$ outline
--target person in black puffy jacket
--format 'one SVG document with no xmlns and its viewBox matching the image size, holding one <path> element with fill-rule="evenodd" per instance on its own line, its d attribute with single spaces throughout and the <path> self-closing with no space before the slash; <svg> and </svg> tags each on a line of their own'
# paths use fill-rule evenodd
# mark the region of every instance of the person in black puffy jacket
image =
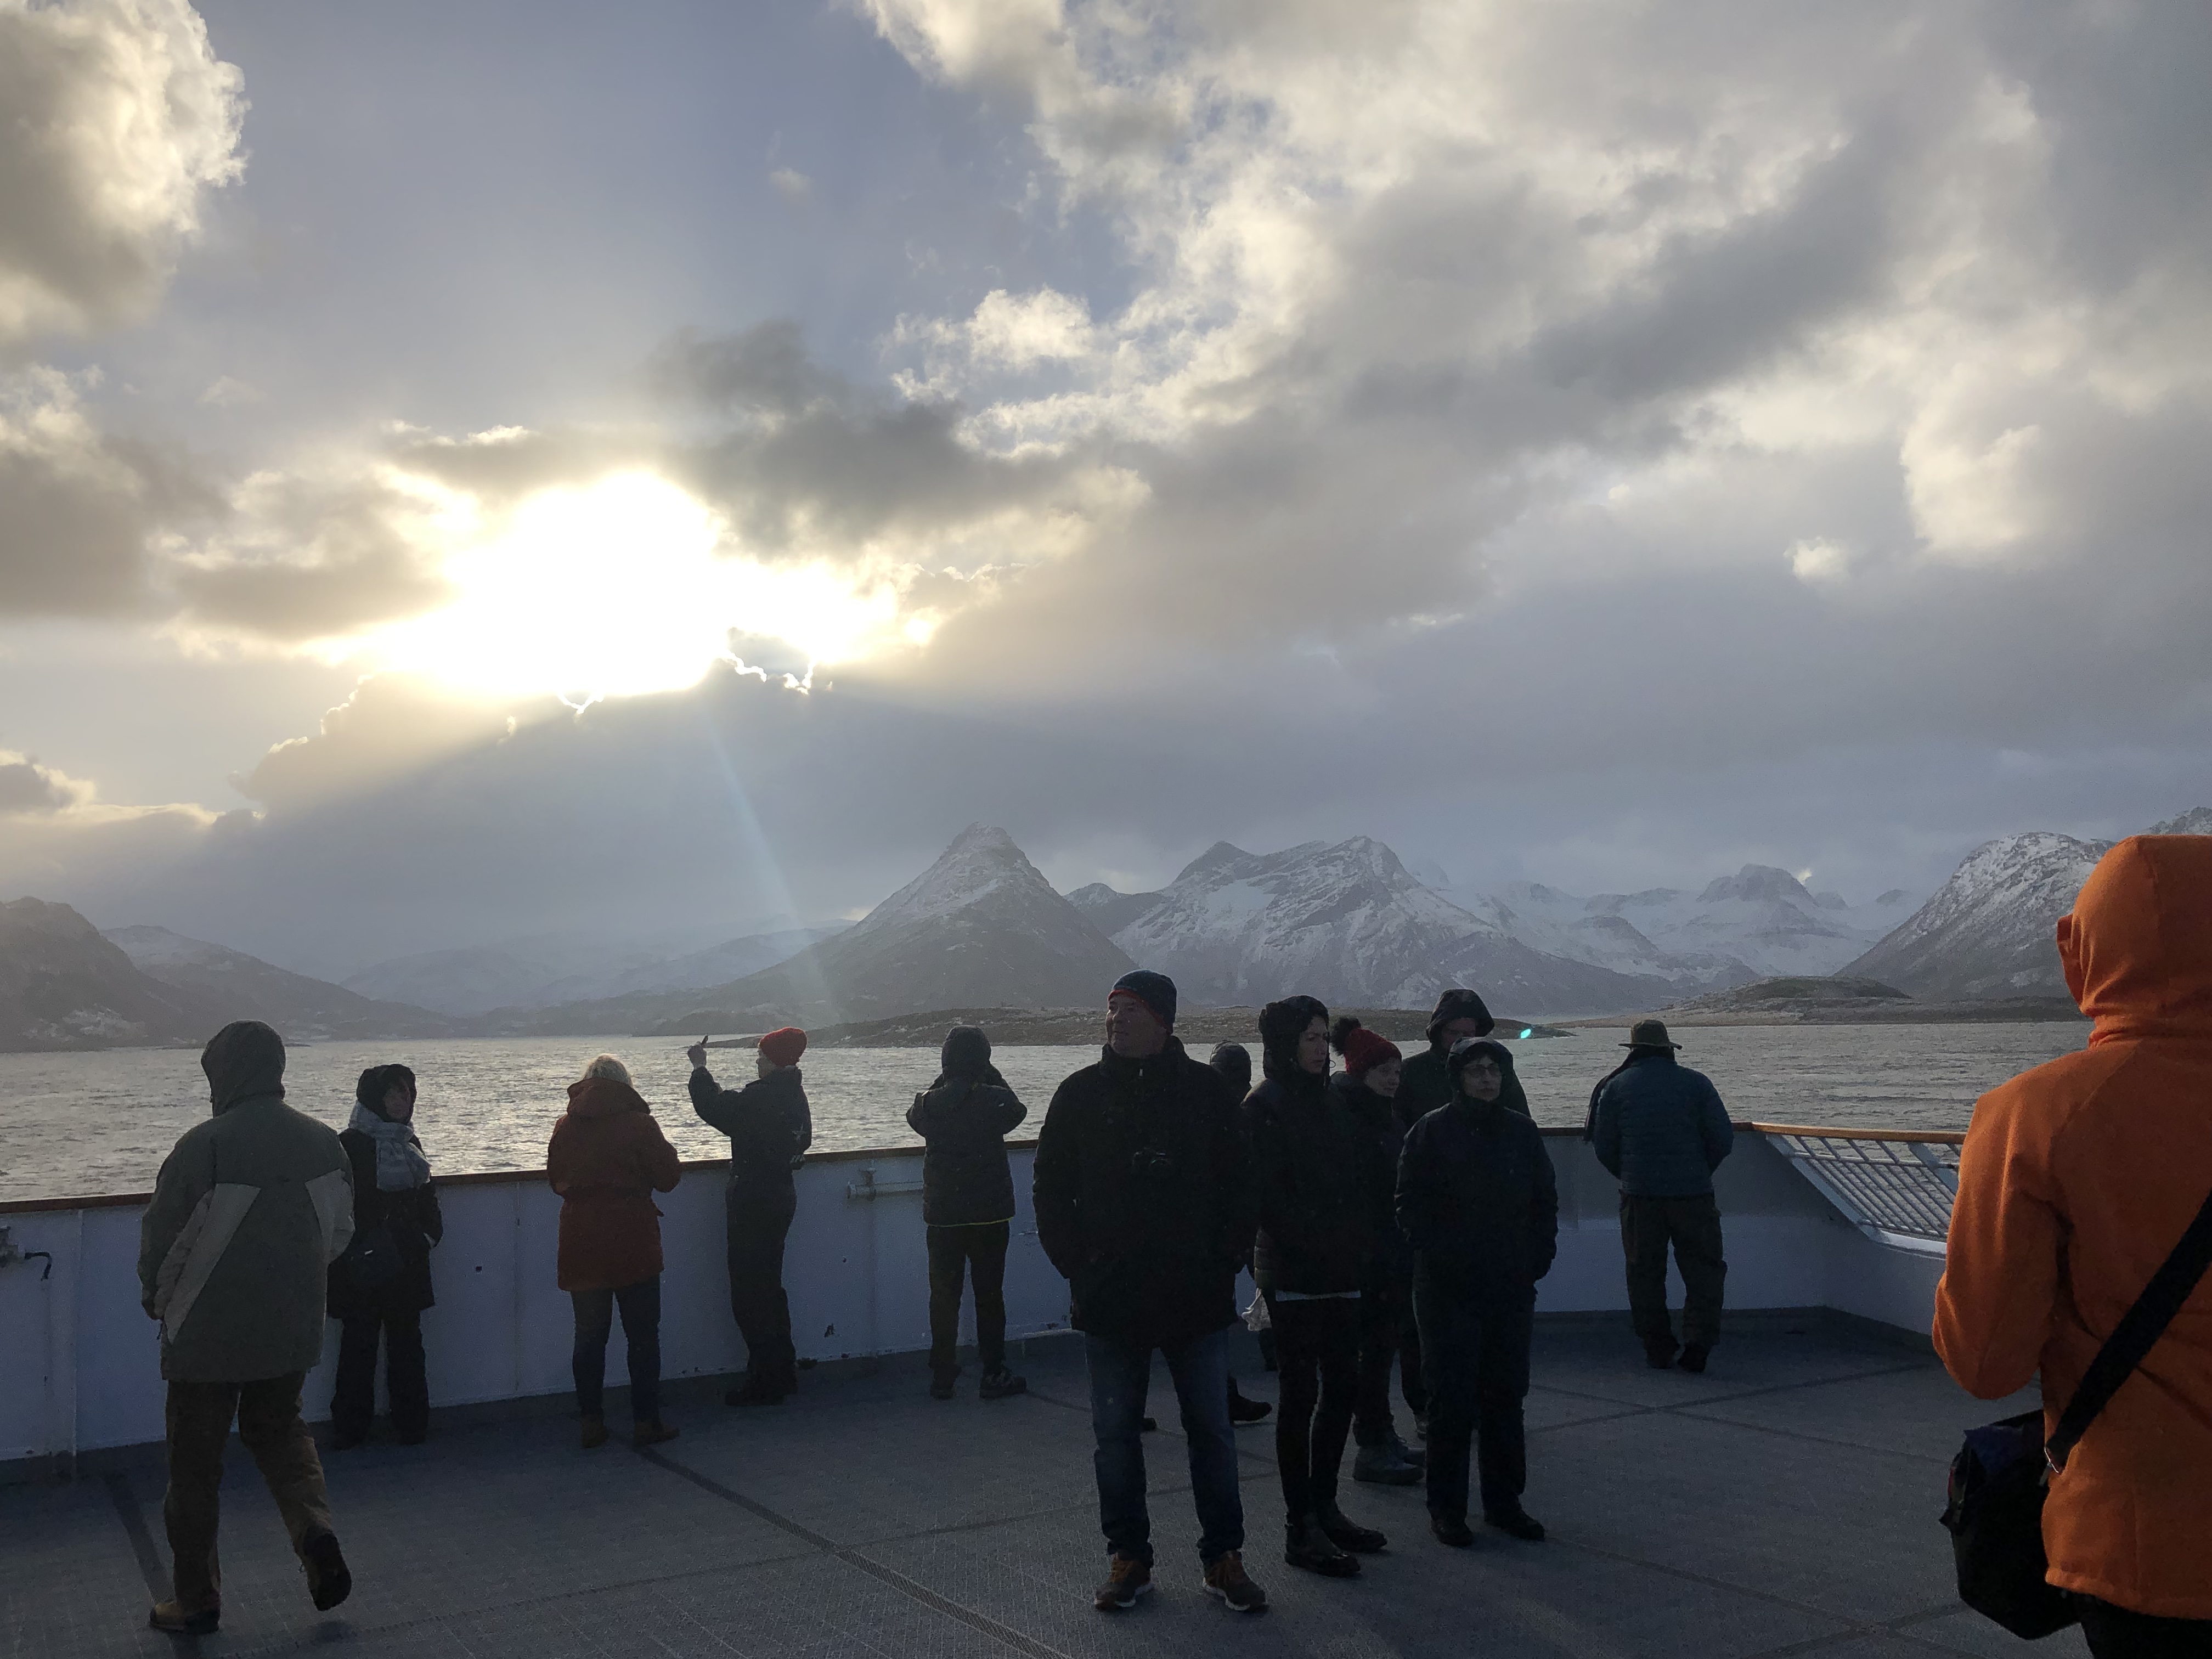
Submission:
<svg viewBox="0 0 2212 1659">
<path fill-rule="evenodd" d="M 1413 1296 L 1431 1397 L 1426 1481 L 1432 1528 L 1445 1543 L 1463 1547 L 1473 1540 L 1466 1520 L 1471 1443 L 1479 1436 L 1480 1494 L 1486 1523 L 1533 1542 L 1545 1531 L 1521 1504 L 1526 1480 L 1522 1403 L 1528 1391 L 1536 1283 L 1548 1272 L 1557 1250 L 1558 1203 L 1555 1175 L 1540 1132 L 1531 1120 L 1500 1103 L 1514 1061 L 1503 1043 L 1477 1036 L 1456 1042 L 1447 1056 L 1457 1096 L 1412 1126 L 1401 1151 L 1396 1188 L 1396 1218 L 1414 1254 Z"/>
<path fill-rule="evenodd" d="M 941 1047 L 939 1076 L 930 1090 L 917 1095 L 906 1121 L 924 1139 L 923 1199 L 930 1291 L 932 1396 L 951 1399 L 958 1372 L 957 1335 L 963 1276 L 973 1279 L 981 1397 L 993 1400 L 1023 1392 L 1027 1383 L 1006 1365 L 1004 1273 L 1016 1200 L 1004 1137 L 1024 1120 L 1027 1110 L 991 1063 L 988 1037 L 977 1027 L 953 1027 Z"/>
<path fill-rule="evenodd" d="M 1278 1342 L 1281 1382 L 1275 1447 L 1286 1508 L 1286 1563 L 1328 1576 L 1350 1577 L 1360 1571 L 1356 1554 L 1384 1547 L 1384 1535 L 1349 1521 L 1337 1504 L 1338 1474 L 1358 1398 L 1361 1297 L 1374 1251 L 1381 1160 L 1374 1138 L 1328 1086 L 1328 1011 L 1314 998 L 1296 996 L 1267 1005 L 1260 1017 L 1265 1079 L 1244 1103 L 1259 1204 L 1253 1273 L 1265 1297 Z"/>
</svg>

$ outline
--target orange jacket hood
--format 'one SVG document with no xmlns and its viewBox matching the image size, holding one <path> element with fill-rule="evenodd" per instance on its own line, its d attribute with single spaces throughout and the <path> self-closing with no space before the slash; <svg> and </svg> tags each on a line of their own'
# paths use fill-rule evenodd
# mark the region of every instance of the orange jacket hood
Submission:
<svg viewBox="0 0 2212 1659">
<path fill-rule="evenodd" d="M 2095 1018 L 2093 1044 L 2130 1037 L 2212 1037 L 2212 836 L 2138 836 L 2119 842 L 2102 859 L 2078 895 L 2072 912 L 2057 924 L 2057 947 L 2068 988 L 2083 1012 Z"/>
</svg>

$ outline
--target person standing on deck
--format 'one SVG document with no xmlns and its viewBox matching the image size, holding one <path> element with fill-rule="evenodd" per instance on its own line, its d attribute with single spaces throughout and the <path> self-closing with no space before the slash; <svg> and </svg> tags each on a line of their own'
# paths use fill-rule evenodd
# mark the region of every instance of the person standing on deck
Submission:
<svg viewBox="0 0 2212 1659">
<path fill-rule="evenodd" d="M 941 1046 L 939 1075 L 931 1089 L 917 1096 L 906 1117 L 909 1127 L 924 1139 L 923 1205 L 930 1297 L 932 1397 L 951 1400 L 960 1368 L 957 1358 L 963 1278 L 973 1280 L 981 1398 L 1001 1399 L 1024 1391 L 1027 1382 L 1006 1366 L 1004 1273 L 1016 1202 L 1004 1138 L 1025 1119 L 1026 1109 L 991 1062 L 990 1041 L 979 1028 L 963 1026 L 951 1030 Z"/>
<path fill-rule="evenodd" d="M 1093 1597 L 1100 1611 L 1127 1608 L 1152 1588 L 1152 1562 L 1141 1431 L 1153 1351 L 1164 1353 L 1174 1383 L 1188 1445 L 1205 1590 L 1238 1612 L 1260 1612 L 1267 1597 L 1243 1569 L 1243 1522 L 1235 1435 L 1226 1411 L 1228 1328 L 1236 1321 L 1235 1277 L 1256 1229 L 1249 1158 L 1235 1098 L 1220 1074 L 1188 1056 L 1173 1034 L 1176 990 L 1167 976 L 1139 969 L 1122 976 L 1107 1000 L 1107 1042 L 1099 1061 L 1066 1078 L 1049 1103 L 1035 1156 L 1032 1194 L 1041 1247 L 1071 1285 L 1073 1326 L 1085 1334 L 1102 1527 L 1110 1555 L 1109 1573 Z"/>
<path fill-rule="evenodd" d="M 1229 1082 L 1237 1100 L 1241 1103 L 1251 1090 L 1252 1064 L 1249 1050 L 1243 1044 L 1226 1040 L 1215 1045 L 1206 1063 Z M 1228 1406 L 1231 1421 L 1240 1426 L 1264 1420 L 1273 1411 L 1271 1403 L 1243 1396 L 1233 1373 L 1228 1376 Z M 1277 1370 L 1273 1334 L 1270 1328 L 1255 1333 L 1267 1370 Z"/>
<path fill-rule="evenodd" d="M 340 1139 L 352 1166 L 355 1233 L 351 1245 L 329 1269 L 328 1312 L 341 1322 L 341 1339 L 331 1413 L 333 1449 L 348 1449 L 366 1441 L 374 1414 L 376 1362 L 380 1338 L 385 1352 L 392 1425 L 400 1444 L 418 1444 L 427 1437 L 429 1404 L 420 1316 L 434 1304 L 430 1254 L 442 1238 L 442 1217 L 426 1156 L 411 1123 L 417 1099 L 415 1073 L 403 1064 L 368 1067 L 357 1080 L 355 1113 Z"/>
<path fill-rule="evenodd" d="M 1400 1227 L 1414 1251 L 1413 1295 L 1431 1399 L 1426 1487 L 1432 1530 L 1441 1542 L 1463 1547 L 1474 1540 L 1466 1520 L 1471 1443 L 1480 1437 L 1480 1492 L 1486 1522 L 1525 1541 L 1541 1541 L 1545 1530 L 1522 1506 L 1526 1481 L 1523 1403 L 1529 1384 L 1535 1287 L 1556 1255 L 1558 1206 L 1555 1175 L 1540 1133 L 1528 1116 L 1506 1109 L 1501 1101 L 1514 1064 L 1506 1047 L 1491 1039 L 1470 1037 L 1455 1043 L 1448 1057 L 1458 1095 L 1449 1105 L 1426 1114 L 1407 1134 L 1397 1176 L 1396 1209 Z"/>
<path fill-rule="evenodd" d="M 757 1040 L 757 1079 L 738 1091 L 723 1091 L 706 1067 L 704 1041 L 686 1051 L 692 1066 L 688 1091 L 698 1117 L 731 1139 L 731 1170 L 726 1199 L 727 1261 L 732 1313 L 748 1348 L 748 1371 L 743 1385 L 725 1394 L 726 1404 L 745 1407 L 775 1404 L 796 1390 L 796 1358 L 782 1270 L 785 1242 L 797 1207 L 794 1174 L 811 1141 L 811 1116 L 798 1063 L 807 1045 L 806 1033 L 794 1026 L 769 1032 Z"/>
<path fill-rule="evenodd" d="M 151 1608 L 150 1626 L 173 1634 L 204 1635 L 219 1628 L 222 1587 L 216 1547 L 223 1453 L 234 1419 L 278 1508 L 319 1611 L 345 1601 L 352 1581 L 333 1529 L 322 1467 L 301 1412 L 301 1387 L 324 1349 L 327 1268 L 349 1243 L 354 1227 L 350 1163 L 336 1132 L 284 1103 L 284 1042 L 268 1024 L 240 1020 L 219 1030 L 201 1055 L 214 1115 L 184 1134 L 163 1164 L 143 1222 L 139 1274 L 145 1312 L 160 1322 L 168 1481 L 162 1510 L 173 1558 L 173 1596 Z"/>
<path fill-rule="evenodd" d="M 1619 1209 L 1631 1321 L 1652 1368 L 1665 1369 L 1675 1363 L 1677 1349 L 1668 1309 L 1666 1273 L 1670 1243 L 1686 1291 L 1679 1364 L 1685 1371 L 1702 1373 L 1718 1336 L 1726 1270 L 1721 1218 L 1712 1186 L 1712 1174 L 1732 1150 L 1733 1127 L 1717 1091 L 1705 1074 L 1679 1064 L 1665 1024 L 1654 1018 L 1632 1024 L 1626 1060 L 1593 1091 L 1587 1134 L 1601 1163 L 1620 1181 Z"/>
<path fill-rule="evenodd" d="M 1352 1577 L 1361 1571 L 1358 1555 L 1385 1548 L 1385 1534 L 1351 1522 L 1336 1502 L 1339 1471 L 1358 1393 L 1361 1295 L 1373 1255 L 1379 1155 L 1371 1136 L 1329 1085 L 1328 1010 L 1311 996 L 1294 996 L 1266 1005 L 1259 1017 L 1265 1077 L 1243 1104 L 1259 1202 L 1254 1269 L 1277 1335 L 1280 1367 L 1280 1407 L 1276 1424 L 1277 1462 L 1285 1503 L 1285 1562 L 1329 1577 Z"/>
<path fill-rule="evenodd" d="M 1412 1322 L 1410 1285 L 1412 1259 L 1395 1217 L 1395 1182 L 1405 1131 L 1396 1120 L 1394 1100 L 1401 1082 L 1402 1057 L 1396 1045 L 1347 1015 L 1334 1021 L 1329 1039 L 1346 1064 L 1328 1086 L 1372 1141 L 1374 1158 L 1370 1166 L 1372 1249 L 1361 1289 L 1358 1392 L 1354 1416 L 1355 1481 L 1407 1486 L 1420 1482 L 1426 1455 L 1408 1447 L 1396 1434 L 1389 1401 L 1391 1372 L 1401 1354 L 1402 1328 Z M 1406 1365 L 1409 1407 L 1417 1399 L 1425 1407 L 1426 1395 L 1410 1375 L 1419 1364 L 1417 1341 Z"/>
<path fill-rule="evenodd" d="M 2095 1024 L 2086 1048 L 2032 1069 L 1978 1101 L 1963 1147 L 1933 1326 L 1934 1345 L 1953 1377 L 1976 1397 L 1998 1399 L 2040 1378 L 2046 1432 L 2053 1432 L 2093 1358 L 2181 1240 L 2212 1191 L 2212 836 L 2131 836 L 2105 854 L 2057 927 L 2057 949 L 2069 994 Z M 2212 1274 L 2206 1275 L 2049 1481 L 2042 1522 L 2050 1583 L 2070 1593 L 2096 1659 L 2212 1655 Z"/>
<path fill-rule="evenodd" d="M 654 1193 L 672 1191 L 680 1183 L 679 1159 L 617 1056 L 598 1054 L 568 1091 L 568 1109 L 556 1124 L 547 1151 L 548 1184 L 562 1197 L 556 1258 L 557 1286 L 571 1296 L 574 1326 L 572 1366 L 580 1420 L 580 1446 L 589 1451 L 606 1443 L 603 1398 L 606 1348 L 618 1309 L 626 1344 L 635 1445 L 641 1449 L 674 1437 L 678 1431 L 664 1422 L 659 1409 L 662 1245 Z"/>
</svg>

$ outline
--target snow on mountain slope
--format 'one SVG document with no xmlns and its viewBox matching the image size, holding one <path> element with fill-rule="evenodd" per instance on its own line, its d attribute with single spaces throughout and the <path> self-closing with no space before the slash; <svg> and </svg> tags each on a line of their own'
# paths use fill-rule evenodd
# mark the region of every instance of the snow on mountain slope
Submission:
<svg viewBox="0 0 2212 1659">
<path fill-rule="evenodd" d="M 28 897 L 0 903 L 0 1051 L 72 1050 L 204 1040 L 216 1028 L 207 1025 L 208 1012 L 193 999 L 149 976 L 70 906 Z"/>
<path fill-rule="evenodd" d="M 1098 885 L 1080 890 L 1093 916 L 1126 916 L 1112 938 L 1130 957 L 1176 978 L 1185 997 L 1196 1003 L 1226 1005 L 1261 1002 L 1299 991 L 1341 1005 L 1422 1006 L 1448 984 L 1471 983 L 1520 1014 L 1609 1012 L 1652 1004 L 1664 986 L 1583 962 L 1553 957 L 1515 938 L 1496 908 L 1466 909 L 1412 877 L 1389 846 L 1361 836 L 1334 845 L 1314 842 L 1269 854 L 1254 854 L 1222 842 L 1191 862 L 1167 888 L 1153 895 L 1121 895 Z"/>
<path fill-rule="evenodd" d="M 256 1018 L 271 1024 L 289 1038 L 299 1040 L 451 1035 L 454 1022 L 417 1006 L 368 999 L 335 984 L 287 970 L 240 951 L 147 925 L 107 930 L 101 936 L 121 950 L 142 972 L 185 994 L 190 1006 L 203 1011 L 209 1035 L 233 1019 Z"/>
</svg>

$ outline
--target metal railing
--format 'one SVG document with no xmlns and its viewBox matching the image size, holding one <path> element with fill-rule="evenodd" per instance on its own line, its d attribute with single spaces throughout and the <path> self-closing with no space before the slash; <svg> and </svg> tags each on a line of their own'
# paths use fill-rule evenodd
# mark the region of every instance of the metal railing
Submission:
<svg viewBox="0 0 2212 1659">
<path fill-rule="evenodd" d="M 1947 1238 L 1963 1134 L 1946 1132 L 1878 1130 L 1757 1123 L 1752 1124 L 1838 1210 L 1876 1241 L 1923 1249 L 1931 1244 L 1940 1248 Z"/>
</svg>

